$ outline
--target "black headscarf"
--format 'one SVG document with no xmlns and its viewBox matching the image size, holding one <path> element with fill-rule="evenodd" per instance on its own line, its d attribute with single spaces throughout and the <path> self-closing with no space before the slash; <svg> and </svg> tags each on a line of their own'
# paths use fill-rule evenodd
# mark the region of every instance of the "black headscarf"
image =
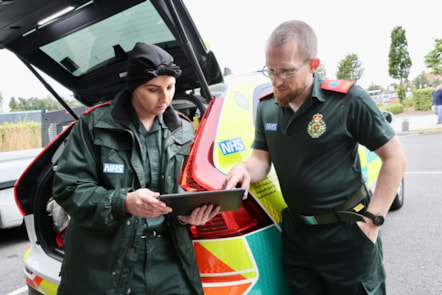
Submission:
<svg viewBox="0 0 442 295">
<path fill-rule="evenodd" d="M 131 92 L 137 87 L 154 78 L 161 75 L 165 75 L 172 76 L 176 78 L 180 76 L 182 71 L 179 66 L 175 65 L 173 62 L 173 58 L 168 52 L 157 46 L 149 44 L 138 42 L 134 47 L 128 57 L 127 72 L 127 85 Z"/>
</svg>

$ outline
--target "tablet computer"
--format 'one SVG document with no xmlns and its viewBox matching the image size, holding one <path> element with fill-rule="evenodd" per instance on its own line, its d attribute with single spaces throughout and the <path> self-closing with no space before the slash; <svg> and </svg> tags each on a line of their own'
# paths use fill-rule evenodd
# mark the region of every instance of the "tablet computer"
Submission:
<svg viewBox="0 0 442 295">
<path fill-rule="evenodd" d="M 233 211 L 239 209 L 245 190 L 241 188 L 234 188 L 236 189 L 224 190 L 205 191 L 191 192 L 187 192 L 171 194 L 166 194 L 160 195 L 159 199 L 174 210 L 169 214 L 178 215 L 190 215 L 193 210 L 197 207 L 207 204 L 220 205 L 220 212 L 227 211 Z"/>
</svg>

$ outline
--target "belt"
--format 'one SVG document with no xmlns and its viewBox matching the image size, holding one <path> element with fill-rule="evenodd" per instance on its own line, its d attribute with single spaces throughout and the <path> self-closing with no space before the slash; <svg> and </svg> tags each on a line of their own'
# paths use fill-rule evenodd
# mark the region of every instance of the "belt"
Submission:
<svg viewBox="0 0 442 295">
<path fill-rule="evenodd" d="M 361 221 L 365 222 L 364 216 L 358 213 L 366 207 L 361 201 L 365 199 L 368 194 L 368 190 L 364 183 L 354 194 L 352 197 L 343 204 L 336 207 L 330 212 L 317 215 L 303 215 L 292 213 L 299 218 L 303 223 L 311 225 L 330 224 L 330 223 L 343 222 Z"/>
<path fill-rule="evenodd" d="M 166 231 L 162 232 L 155 230 L 144 230 L 141 236 L 141 239 L 158 238 L 160 238 L 165 236 L 169 233 Z"/>
</svg>

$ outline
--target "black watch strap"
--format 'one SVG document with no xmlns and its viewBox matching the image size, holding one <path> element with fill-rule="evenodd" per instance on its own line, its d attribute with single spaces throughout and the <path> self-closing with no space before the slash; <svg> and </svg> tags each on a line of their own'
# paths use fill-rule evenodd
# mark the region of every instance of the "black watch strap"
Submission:
<svg viewBox="0 0 442 295">
<path fill-rule="evenodd" d="M 379 214 L 374 214 L 370 212 L 367 211 L 363 214 L 372 220 L 374 225 L 379 226 L 383 225 L 383 224 L 385 220 L 384 216 L 383 216 Z"/>
</svg>

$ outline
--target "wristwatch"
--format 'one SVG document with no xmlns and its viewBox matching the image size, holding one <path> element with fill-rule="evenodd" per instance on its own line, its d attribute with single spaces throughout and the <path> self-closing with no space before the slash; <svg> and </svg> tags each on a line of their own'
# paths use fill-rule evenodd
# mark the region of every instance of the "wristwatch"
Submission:
<svg viewBox="0 0 442 295">
<path fill-rule="evenodd" d="M 384 216 L 380 215 L 381 214 L 373 214 L 367 211 L 364 214 L 364 215 L 372 220 L 374 225 L 379 226 L 383 225 L 383 224 L 385 220 Z"/>
</svg>

